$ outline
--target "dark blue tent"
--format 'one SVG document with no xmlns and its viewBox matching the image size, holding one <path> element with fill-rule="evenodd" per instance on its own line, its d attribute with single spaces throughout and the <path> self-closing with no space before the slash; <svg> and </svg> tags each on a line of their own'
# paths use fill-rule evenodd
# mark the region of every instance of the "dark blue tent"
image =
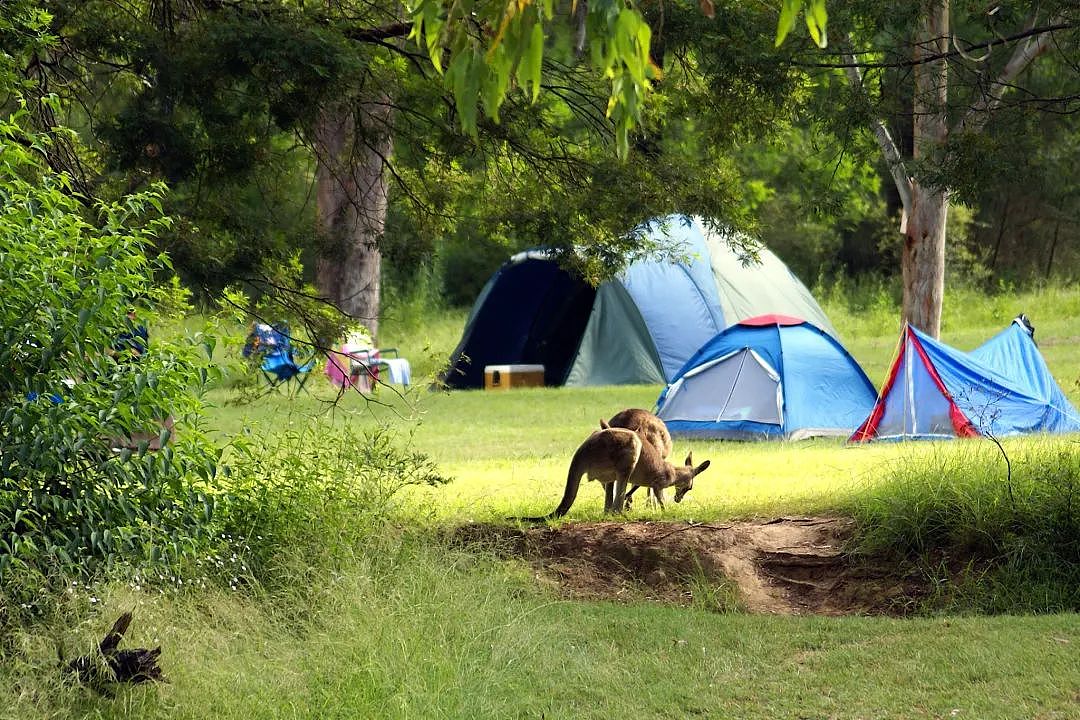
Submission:
<svg viewBox="0 0 1080 720">
<path fill-rule="evenodd" d="M 1030 327 L 1022 316 L 982 346 L 968 353 L 954 349 L 909 326 L 903 329 L 897 354 L 875 406 L 853 435 L 851 440 L 938 438 L 990 435 L 997 437 L 1040 432 L 1055 433 L 1080 431 L 1080 416 L 1056 383 L 1034 341 Z"/>
<path fill-rule="evenodd" d="M 873 406 L 877 393 L 863 371 L 836 339 L 808 322 L 792 317 L 772 315 L 744 320 L 713 337 L 689 360 L 659 397 L 657 415 L 664 420 L 671 434 L 724 439 L 800 439 L 815 436 L 848 436 Z"/>
</svg>

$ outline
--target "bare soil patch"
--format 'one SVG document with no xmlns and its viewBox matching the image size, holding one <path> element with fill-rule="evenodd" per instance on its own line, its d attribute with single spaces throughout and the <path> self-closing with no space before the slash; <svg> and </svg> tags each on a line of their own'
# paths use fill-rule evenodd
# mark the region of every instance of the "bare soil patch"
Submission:
<svg viewBox="0 0 1080 720">
<path fill-rule="evenodd" d="M 566 596 L 587 599 L 648 599 L 666 603 L 689 604 L 709 588 L 734 588 L 739 608 L 748 612 L 792 615 L 903 614 L 924 591 L 914 576 L 897 568 L 853 560 L 842 549 L 854 529 L 851 519 L 831 517 L 783 517 L 769 520 L 715 524 L 677 522 L 621 522 L 573 523 L 555 527 L 520 528 L 501 525 L 469 525 L 456 528 L 453 540 L 464 545 L 488 547 L 506 556 L 523 558 L 535 568 L 539 581 L 555 584 Z"/>
</svg>

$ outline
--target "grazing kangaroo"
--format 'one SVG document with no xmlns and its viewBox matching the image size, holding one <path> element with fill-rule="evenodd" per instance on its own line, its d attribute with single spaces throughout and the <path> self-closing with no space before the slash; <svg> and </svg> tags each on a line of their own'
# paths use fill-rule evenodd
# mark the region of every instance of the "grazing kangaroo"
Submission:
<svg viewBox="0 0 1080 720">
<path fill-rule="evenodd" d="M 606 423 L 601 419 L 601 428 L 612 427 L 625 428 L 636 432 L 643 442 L 650 443 L 659 453 L 662 459 L 667 459 L 671 454 L 673 448 L 671 436 L 664 422 L 651 412 L 637 408 L 629 408 L 621 411 L 615 415 Z M 660 507 L 664 508 L 663 488 L 654 488 L 652 493 Z M 625 508 L 629 509 L 631 502 L 632 496 L 639 486 L 631 487 L 625 498 Z"/>
<path fill-rule="evenodd" d="M 637 433 L 627 429 L 608 427 L 592 433 L 581 445 L 572 457 L 562 500 L 553 512 L 545 516 L 520 518 L 525 521 L 540 522 L 564 516 L 569 511 L 576 497 L 582 476 L 588 473 L 589 479 L 600 481 L 605 487 L 605 512 L 623 512 L 626 485 L 645 486 L 655 490 L 673 486 L 677 488 L 675 498 L 677 502 L 692 488 L 694 477 L 704 471 L 711 462 L 706 461 L 696 468 L 692 465 L 692 457 L 687 457 L 685 466 L 675 466 L 664 460 L 650 443 L 643 442 Z"/>
</svg>

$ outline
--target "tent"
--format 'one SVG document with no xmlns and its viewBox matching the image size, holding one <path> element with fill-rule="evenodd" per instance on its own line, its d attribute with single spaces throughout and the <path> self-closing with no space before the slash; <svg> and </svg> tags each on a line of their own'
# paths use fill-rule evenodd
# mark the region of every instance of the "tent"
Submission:
<svg viewBox="0 0 1080 720">
<path fill-rule="evenodd" d="M 475 303 L 444 379 L 450 387 L 482 387 L 484 366 L 492 364 L 544 364 L 546 385 L 599 385 L 668 382 L 702 344 L 735 321 L 767 313 L 784 313 L 806 318 L 832 332 L 827 317 L 805 287 L 776 256 L 763 247 L 759 252 L 760 263 L 749 263 L 729 246 L 728 236 L 709 227 L 701 219 L 677 215 L 649 222 L 638 230 L 676 248 L 676 253 L 690 258 L 687 262 L 639 261 L 631 264 L 623 274 L 595 288 L 558 266 L 542 250 L 517 253 L 490 278 Z"/>
<path fill-rule="evenodd" d="M 954 349 L 909 326 L 904 327 L 897 352 L 880 395 L 872 410 L 851 437 L 854 442 L 881 439 L 946 438 L 985 435 L 998 437 L 1037 432 L 1080 432 L 1080 414 L 1069 402 L 1053 378 L 1034 341 L 1033 330 L 1021 315 L 1007 328 L 980 347 L 968 353 Z"/>
<path fill-rule="evenodd" d="M 714 336 L 689 360 L 659 397 L 657 415 L 664 420 L 671 434 L 724 439 L 801 439 L 814 436 L 848 436 L 874 405 L 877 393 L 864 372 L 837 340 L 814 325 L 797 318 L 769 314 L 743 321 Z"/>
</svg>

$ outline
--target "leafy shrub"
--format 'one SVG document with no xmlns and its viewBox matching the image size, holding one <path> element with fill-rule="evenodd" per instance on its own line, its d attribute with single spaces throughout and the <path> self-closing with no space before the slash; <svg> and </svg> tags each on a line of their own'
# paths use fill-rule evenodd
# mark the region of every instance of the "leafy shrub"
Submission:
<svg viewBox="0 0 1080 720">
<path fill-rule="evenodd" d="M 154 275 L 168 269 L 166 258 L 150 259 L 146 253 L 155 234 L 169 221 L 148 216 L 160 204 L 161 188 L 108 203 L 88 203 L 76 195 L 67 176 L 50 171 L 30 146 L 49 143 L 47 138 L 26 133 L 22 112 L 0 122 L 0 286 L 5 292 L 0 311 L 0 475 L 0 629 L 10 621 L 13 608 L 29 605 L 49 582 L 72 576 L 88 577 L 121 561 L 173 567 L 191 558 L 208 538 L 214 503 L 204 488 L 215 472 L 217 453 L 191 426 L 182 439 L 170 441 L 169 418 L 184 426 L 201 409 L 197 391 L 209 373 L 204 347 L 153 340 L 139 356 L 117 345 L 118 336 L 133 329 L 126 312 L 136 303 L 144 314 L 169 292 L 153 284 Z M 158 453 L 147 449 L 156 442 L 167 443 Z"/>
</svg>

